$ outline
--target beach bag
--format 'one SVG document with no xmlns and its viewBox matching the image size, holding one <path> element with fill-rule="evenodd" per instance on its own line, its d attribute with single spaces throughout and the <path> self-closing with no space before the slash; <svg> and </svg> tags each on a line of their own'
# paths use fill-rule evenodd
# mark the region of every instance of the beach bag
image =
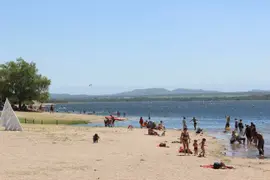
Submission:
<svg viewBox="0 0 270 180">
<path fill-rule="evenodd" d="M 160 142 L 159 147 L 166 147 L 166 143 L 161 143 Z"/>
</svg>

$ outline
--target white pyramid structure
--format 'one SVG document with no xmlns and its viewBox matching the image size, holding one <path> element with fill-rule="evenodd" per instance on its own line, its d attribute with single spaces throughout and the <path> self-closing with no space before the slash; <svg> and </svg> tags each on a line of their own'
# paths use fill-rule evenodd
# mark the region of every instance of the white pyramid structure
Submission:
<svg viewBox="0 0 270 180">
<path fill-rule="evenodd" d="M 6 97 L 6 99 L 3 110 L 1 114 L 0 125 L 6 128 L 5 129 L 5 130 L 10 131 L 22 131 L 23 129 L 18 118 L 13 110 L 13 109 L 8 99 Z"/>
</svg>

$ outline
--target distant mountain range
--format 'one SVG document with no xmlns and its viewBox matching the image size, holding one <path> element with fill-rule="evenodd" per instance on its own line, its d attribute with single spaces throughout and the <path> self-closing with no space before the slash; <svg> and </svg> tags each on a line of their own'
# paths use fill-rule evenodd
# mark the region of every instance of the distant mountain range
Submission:
<svg viewBox="0 0 270 180">
<path fill-rule="evenodd" d="M 97 95 L 99 96 L 81 94 L 77 95 L 65 94 L 53 94 L 55 93 L 50 94 L 50 99 L 53 100 L 64 100 L 77 101 L 89 99 L 106 98 L 124 98 L 135 97 L 156 96 L 174 96 L 189 95 L 193 96 L 198 95 L 212 95 L 212 96 L 225 94 L 238 95 L 253 95 L 270 94 L 270 91 L 260 90 L 254 90 L 243 92 L 224 92 L 209 90 L 195 89 L 191 89 L 179 88 L 171 91 L 164 88 L 150 88 L 146 89 L 136 89 L 131 91 L 108 95 Z"/>
<path fill-rule="evenodd" d="M 164 88 L 149 88 L 147 89 L 136 89 L 132 91 L 125 92 L 113 95 L 116 96 L 147 96 L 164 95 L 173 95 L 190 94 L 198 94 L 215 93 L 221 93 L 217 91 L 210 91 L 204 90 L 198 89 L 200 90 L 194 89 L 189 89 L 179 88 L 171 91 Z"/>
</svg>

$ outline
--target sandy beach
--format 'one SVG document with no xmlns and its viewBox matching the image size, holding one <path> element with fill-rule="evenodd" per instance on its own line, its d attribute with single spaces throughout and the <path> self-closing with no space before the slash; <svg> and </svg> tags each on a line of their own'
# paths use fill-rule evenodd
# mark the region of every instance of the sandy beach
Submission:
<svg viewBox="0 0 270 180">
<path fill-rule="evenodd" d="M 0 131 L 0 139 L 1 143 L 0 150 L 0 180 L 75 180 L 79 179 L 84 180 L 94 179 L 131 180 L 135 179 L 146 180 L 162 180 L 167 179 L 174 180 L 178 179 L 195 180 L 215 180 L 219 179 L 242 180 L 269 180 L 270 174 L 270 160 L 264 160 L 233 158 L 222 156 L 223 147 L 215 138 L 204 135 L 202 136 L 197 136 L 192 131 L 190 134 L 192 139 L 196 138 L 200 140 L 204 137 L 207 139 L 206 158 L 199 158 L 191 155 L 187 156 L 180 155 L 178 151 L 180 144 L 170 142 L 178 140 L 181 131 L 171 130 L 167 131 L 165 137 L 149 136 L 146 129 L 137 129 L 129 130 L 126 128 L 98 128 L 67 126 L 45 125 L 33 125 L 25 124 L 23 132 L 10 132 Z M 199 166 L 211 164 L 222 159 L 228 165 L 234 166 L 237 169 L 225 170 L 218 170 L 203 168 Z M 101 138 L 98 144 L 92 144 L 92 136 L 97 132 Z M 168 148 L 157 147 L 158 143 L 167 141 Z"/>
</svg>

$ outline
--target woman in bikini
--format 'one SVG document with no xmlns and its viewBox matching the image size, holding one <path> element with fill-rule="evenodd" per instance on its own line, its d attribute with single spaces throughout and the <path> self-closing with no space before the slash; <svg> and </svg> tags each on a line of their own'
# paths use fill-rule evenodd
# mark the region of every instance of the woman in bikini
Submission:
<svg viewBox="0 0 270 180">
<path fill-rule="evenodd" d="M 189 156 L 189 149 L 190 137 L 188 131 L 187 133 L 187 128 L 184 128 L 184 130 L 181 134 L 181 137 L 180 138 L 182 142 L 184 147 L 184 150 L 185 156 L 187 152 Z"/>
</svg>

